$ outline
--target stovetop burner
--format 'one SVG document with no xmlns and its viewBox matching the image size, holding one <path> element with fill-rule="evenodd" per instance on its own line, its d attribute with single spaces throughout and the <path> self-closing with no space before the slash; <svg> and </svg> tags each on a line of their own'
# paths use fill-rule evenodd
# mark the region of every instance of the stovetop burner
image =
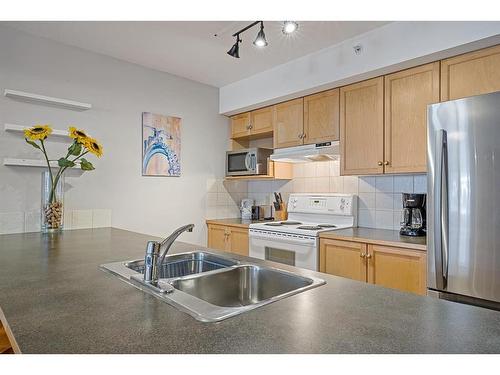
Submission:
<svg viewBox="0 0 500 375">
<path fill-rule="evenodd" d="M 264 225 L 271 226 L 276 226 L 293 225 L 299 225 L 303 223 L 296 221 L 285 221 L 283 222 L 273 222 L 267 223 Z"/>
<path fill-rule="evenodd" d="M 318 227 L 323 228 L 336 228 L 337 226 L 338 225 L 328 224 L 318 224 Z"/>
<path fill-rule="evenodd" d="M 321 227 L 316 225 L 312 225 L 310 226 L 301 226 L 297 227 L 297 229 L 308 230 L 319 230 L 323 228 Z"/>
</svg>

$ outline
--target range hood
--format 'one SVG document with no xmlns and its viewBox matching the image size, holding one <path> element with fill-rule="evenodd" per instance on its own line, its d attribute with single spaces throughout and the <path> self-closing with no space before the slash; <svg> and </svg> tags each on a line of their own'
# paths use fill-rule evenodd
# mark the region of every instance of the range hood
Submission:
<svg viewBox="0 0 500 375">
<path fill-rule="evenodd" d="M 306 145 L 285 148 L 275 149 L 273 154 L 270 156 L 271 160 L 275 161 L 291 163 L 299 163 L 315 161 L 323 161 L 338 160 L 340 155 L 339 145 L 339 141 L 334 141 L 328 142 Z"/>
</svg>

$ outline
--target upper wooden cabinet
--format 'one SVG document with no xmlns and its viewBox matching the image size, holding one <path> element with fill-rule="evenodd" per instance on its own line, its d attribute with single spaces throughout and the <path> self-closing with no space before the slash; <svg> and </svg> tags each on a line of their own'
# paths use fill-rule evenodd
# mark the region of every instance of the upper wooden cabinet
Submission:
<svg viewBox="0 0 500 375">
<path fill-rule="evenodd" d="M 426 145 L 427 123 L 427 105 L 439 102 L 439 62 L 432 63 L 385 76 L 385 111 L 384 134 L 384 173 L 405 173 L 426 172 Z"/>
<path fill-rule="evenodd" d="M 250 126 L 250 130 L 251 134 L 272 133 L 273 131 L 273 107 L 265 107 L 267 108 L 262 108 L 251 112 Z"/>
<path fill-rule="evenodd" d="M 272 107 L 266 107 L 250 112 L 243 113 L 231 117 L 231 138 L 235 139 L 240 138 L 257 138 L 260 136 L 265 136 L 269 137 L 272 136 L 273 128 L 273 116 Z"/>
<path fill-rule="evenodd" d="M 445 101 L 493 92 L 500 91 L 500 45 L 469 53 L 446 59 L 441 61 L 441 100 Z"/>
<path fill-rule="evenodd" d="M 340 147 L 341 151 L 340 166 L 342 175 L 378 174 L 383 172 L 383 157 L 384 95 L 383 91 L 384 85 L 383 76 L 340 88 Z"/>
<path fill-rule="evenodd" d="M 304 144 L 325 142 L 339 139 L 339 88 L 304 97 Z"/>
<path fill-rule="evenodd" d="M 245 113 L 239 114 L 231 117 L 231 137 L 233 138 L 244 137 L 250 135 L 250 121 L 251 115 L 249 111 Z"/>
<path fill-rule="evenodd" d="M 274 128 L 274 148 L 279 148 L 295 146 L 303 144 L 303 98 L 297 99 L 278 104 L 274 106 L 273 122 Z"/>
</svg>

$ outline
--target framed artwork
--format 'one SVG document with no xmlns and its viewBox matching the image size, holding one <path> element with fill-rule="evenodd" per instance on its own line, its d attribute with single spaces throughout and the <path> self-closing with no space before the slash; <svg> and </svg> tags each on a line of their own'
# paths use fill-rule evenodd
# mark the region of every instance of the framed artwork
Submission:
<svg viewBox="0 0 500 375">
<path fill-rule="evenodd" d="M 177 117 L 161 115 L 148 112 L 142 112 L 142 176 L 165 176 L 169 177 L 173 176 L 180 177 L 181 169 L 180 162 L 181 140 L 180 136 L 181 118 Z"/>
</svg>

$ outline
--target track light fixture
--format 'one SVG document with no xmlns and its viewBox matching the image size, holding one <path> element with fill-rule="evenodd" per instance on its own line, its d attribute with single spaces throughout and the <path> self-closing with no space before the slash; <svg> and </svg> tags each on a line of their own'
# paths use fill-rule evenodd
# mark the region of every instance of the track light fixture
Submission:
<svg viewBox="0 0 500 375">
<path fill-rule="evenodd" d="M 256 38 L 253 43 L 256 46 L 260 48 L 267 46 L 267 41 L 265 37 L 264 28 L 263 22 L 261 20 L 260 25 L 260 30 L 258 33 Z"/>
<path fill-rule="evenodd" d="M 239 58 L 239 43 L 241 42 L 241 38 L 240 40 L 239 35 L 237 35 L 237 38 L 236 42 L 230 49 L 227 53 L 229 55 L 235 58 Z"/>
<path fill-rule="evenodd" d="M 287 35 L 291 34 L 297 30 L 298 28 L 298 23 L 295 21 L 284 21 L 283 24 L 282 30 L 283 34 Z"/>
<path fill-rule="evenodd" d="M 260 24 L 260 30 L 258 33 L 256 38 L 253 43 L 256 46 L 260 48 L 267 46 L 267 41 L 265 37 L 263 21 L 256 21 L 235 33 L 231 36 L 236 37 L 236 42 L 227 53 L 229 55 L 235 58 L 239 58 L 239 45 L 242 41 L 239 35 L 256 25 Z"/>
</svg>

